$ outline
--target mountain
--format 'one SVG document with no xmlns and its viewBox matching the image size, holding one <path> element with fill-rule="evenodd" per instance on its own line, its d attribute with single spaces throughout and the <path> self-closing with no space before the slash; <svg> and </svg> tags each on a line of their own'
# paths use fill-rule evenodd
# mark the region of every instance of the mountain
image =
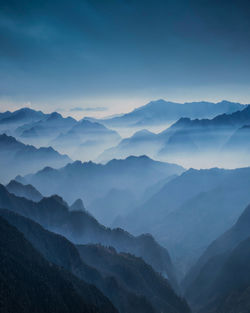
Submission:
<svg viewBox="0 0 250 313">
<path fill-rule="evenodd" d="M 250 308 L 249 296 L 250 284 L 250 268 L 249 264 L 250 252 L 250 237 L 249 237 L 238 244 L 230 253 L 226 253 L 215 257 L 203 268 L 205 272 L 201 272 L 195 281 L 194 284 L 196 288 L 196 295 L 193 288 L 192 294 L 188 294 L 191 303 L 195 312 L 219 312 L 226 313 L 249 312 Z"/>
<path fill-rule="evenodd" d="M 250 309 L 249 295 L 250 285 L 250 269 L 249 265 L 250 251 L 250 206 L 248 206 L 234 225 L 222 235 L 213 241 L 187 275 L 183 283 L 183 287 L 186 295 L 195 311 L 208 312 L 248 312 Z"/>
<path fill-rule="evenodd" d="M 100 243 L 106 246 L 112 246 L 118 251 L 127 252 L 143 258 L 149 264 L 158 272 L 168 278 L 172 286 L 177 289 L 177 284 L 175 274 L 175 270 L 167 250 L 158 244 L 151 235 L 143 235 L 135 237 L 121 229 L 113 229 L 107 228 L 100 224 L 86 211 L 71 211 L 61 197 L 55 196 L 48 198 L 44 198 L 38 203 L 14 195 L 8 192 L 4 186 L 0 184 L 0 208 L 7 208 L 12 211 L 30 218 L 39 223 L 47 229 L 63 235 L 71 241 L 77 244 L 96 243 Z"/>
<path fill-rule="evenodd" d="M 66 132 L 75 125 L 78 124 L 76 120 L 70 117 L 65 118 L 60 114 L 56 112 L 52 112 L 54 113 L 49 114 L 44 118 L 38 121 L 25 124 L 16 129 L 15 133 L 21 140 L 25 142 L 30 143 L 41 146 L 42 145 L 48 145 L 49 142 L 60 134 Z"/>
<path fill-rule="evenodd" d="M 11 193 L 15 194 L 15 195 L 20 197 L 24 197 L 28 199 L 36 202 L 40 201 L 43 197 L 42 194 L 31 185 L 24 185 L 14 180 L 11 180 L 7 186 L 6 184 L 6 189 Z"/>
<path fill-rule="evenodd" d="M 171 134 L 177 131 L 183 131 L 187 133 L 194 141 L 200 148 L 208 148 L 211 144 L 212 148 L 216 148 L 221 145 L 232 135 L 234 131 L 246 125 L 250 124 L 250 104 L 242 110 L 234 112 L 230 114 L 222 114 L 217 116 L 212 119 L 198 119 L 182 118 L 172 125 L 169 129 L 165 131 L 165 134 L 169 133 Z"/>
<path fill-rule="evenodd" d="M 0 230 L 1 234 L 0 243 L 0 276 L 1 286 L 0 290 L 1 304 L 1 312 L 14 312 L 27 313 L 35 312 L 40 313 L 48 311 L 52 313 L 67 313 L 71 312 L 92 313 L 118 312 L 106 297 L 96 288 L 81 281 L 71 274 L 56 266 L 50 263 L 24 238 L 23 234 L 1 217 L 0 220 Z"/>
<path fill-rule="evenodd" d="M 109 129 L 99 123 L 86 120 L 77 121 L 70 117 L 63 117 L 60 113 L 54 112 L 45 116 L 37 121 L 33 121 L 19 125 L 14 131 L 14 135 L 25 143 L 34 145 L 37 147 L 50 145 L 51 146 L 62 153 L 69 154 L 72 158 L 86 160 L 93 159 L 97 156 L 104 150 L 118 143 L 121 138 L 117 132 Z"/>
<path fill-rule="evenodd" d="M 6 182 L 13 178 L 18 174 L 23 175 L 28 173 L 37 171 L 47 165 L 55 167 L 59 167 L 65 165 L 71 161 L 68 156 L 60 154 L 51 147 L 38 149 L 33 146 L 24 144 L 17 140 L 13 137 L 2 134 L 0 137 L 0 178 L 2 182 Z"/>
<path fill-rule="evenodd" d="M 176 155 L 186 153 L 184 154 L 189 154 L 193 155 L 199 152 L 199 148 L 196 144 L 192 137 L 193 136 L 190 136 L 186 130 L 178 130 L 171 134 L 168 139 L 167 142 L 159 152 L 160 155 L 171 155 L 175 156 Z"/>
<path fill-rule="evenodd" d="M 157 135 L 147 130 L 144 129 L 137 132 L 130 137 L 120 140 L 119 144 L 106 150 L 100 154 L 97 160 L 103 162 L 110 160 L 114 158 L 125 158 L 131 155 L 139 156 L 143 154 L 153 157 L 155 156 L 157 151 L 159 151 L 162 146 L 162 142 L 161 138 Z"/>
<path fill-rule="evenodd" d="M 232 170 L 216 169 L 198 170 L 191 169 L 176 178 L 165 184 L 163 188 L 143 204 L 136 208 L 129 214 L 125 218 L 117 220 L 114 226 L 118 227 L 122 227 L 135 234 L 146 232 L 150 232 L 162 245 L 167 246 L 175 263 L 177 265 L 181 275 L 185 274 L 192 264 L 194 264 L 209 244 L 230 227 L 231 227 L 243 211 L 244 207 L 250 202 L 249 187 L 250 189 L 250 168 L 245 168 Z"/>
<path fill-rule="evenodd" d="M 77 159 L 88 160 L 93 159 L 106 149 L 116 145 L 121 139 L 119 134 L 115 131 L 110 129 L 99 123 L 90 121 L 85 119 L 77 121 L 71 117 L 64 117 L 56 111 L 49 114 L 42 113 L 44 112 L 32 110 L 28 108 L 24 108 L 13 112 L 5 111 L 7 112 L 0 113 L 0 133 L 5 133 L 14 137 L 26 144 L 31 144 L 37 147 L 46 146 L 51 146 L 62 153 L 71 155 L 73 158 Z"/>
<path fill-rule="evenodd" d="M 249 125 L 245 125 L 235 131 L 223 147 L 223 151 L 227 152 L 231 154 L 232 153 L 240 155 L 245 155 L 247 159 L 250 151 L 250 127 Z"/>
<path fill-rule="evenodd" d="M 0 120 L 7 118 L 11 116 L 12 112 L 8 111 L 4 111 L 6 112 L 0 112 Z"/>
<path fill-rule="evenodd" d="M 47 117 L 47 115 L 40 111 L 33 110 L 29 108 L 24 108 L 11 112 L 7 111 L 3 113 L 0 113 L 0 131 L 6 130 L 7 129 L 11 131 L 12 131 L 19 126 L 20 126 L 27 123 L 33 123 L 41 120 Z"/>
<path fill-rule="evenodd" d="M 176 178 L 180 175 L 173 175 L 169 176 L 161 180 L 154 184 L 153 184 L 146 188 L 146 189 L 141 199 L 143 199 L 143 203 L 140 204 L 142 204 L 146 202 L 148 200 L 154 195 L 158 193 L 167 183 Z"/>
<path fill-rule="evenodd" d="M 126 253 L 119 253 L 112 247 L 104 247 L 100 245 L 79 245 L 77 247 L 83 260 L 88 264 L 96 268 L 105 276 L 113 275 L 117 280 L 122 282 L 125 287 L 136 294 L 143 294 L 146 298 L 150 300 L 154 307 L 161 312 L 187 312 L 188 309 L 184 301 L 180 301 L 180 298 L 176 296 L 169 286 L 167 281 L 160 275 L 155 273 L 149 265 L 145 264 L 141 258 L 137 258 L 130 254 Z"/>
<path fill-rule="evenodd" d="M 244 211 L 240 216 L 234 225 L 228 230 L 211 243 L 204 252 L 199 259 L 193 266 L 187 274 L 182 284 L 184 290 L 187 290 L 187 293 L 193 294 L 201 286 L 197 286 L 195 282 L 199 276 L 205 273 L 205 269 L 212 260 L 223 255 L 227 255 L 242 241 L 250 237 L 250 206 L 248 205 Z"/>
<path fill-rule="evenodd" d="M 29 183 L 39 190 L 43 195 L 47 196 L 53 194 L 57 194 L 65 198 L 67 202 L 71 203 L 79 198 L 83 199 L 87 209 L 91 202 L 106 195 L 113 189 L 126 190 L 132 193 L 137 197 L 143 194 L 145 188 L 169 176 L 182 173 L 184 169 L 177 165 L 155 161 L 145 156 L 136 157 L 131 156 L 123 160 L 112 160 L 105 165 L 88 162 L 84 163 L 77 161 L 58 170 L 47 167 L 33 175 L 26 176 L 22 179 L 18 178 L 20 182 Z"/>
<path fill-rule="evenodd" d="M 170 128 L 161 134 L 165 136 L 165 143 L 158 152 L 158 157 L 170 160 L 174 159 L 180 164 L 187 166 L 186 162 L 191 162 L 199 165 L 199 162 L 204 168 L 204 164 L 217 165 L 229 167 L 249 166 L 248 158 L 242 153 L 248 153 L 248 150 L 244 146 L 247 142 L 247 130 L 246 126 L 250 124 L 250 106 L 246 106 L 244 109 L 230 114 L 221 114 L 212 119 L 198 119 L 182 118 L 170 127 Z M 177 144 L 178 150 L 173 149 L 173 141 L 174 143 L 174 148 Z M 178 153 L 182 153 L 182 156 L 178 157 Z M 235 149 L 239 149 L 239 151 L 235 152 Z M 241 156 L 238 152 L 242 152 Z"/>
<path fill-rule="evenodd" d="M 76 199 L 78 200 L 74 201 L 74 203 L 69 207 L 70 211 L 86 211 L 85 207 L 84 206 L 83 201 L 80 199 Z"/>
<path fill-rule="evenodd" d="M 22 216 L 16 214 L 7 210 L 0 210 L 0 215 L 6 219 L 10 224 L 16 227 L 19 231 L 23 233 L 26 239 L 30 241 L 35 248 L 51 263 L 56 265 L 70 272 L 83 281 L 95 286 L 105 294 L 119 310 L 120 313 L 134 312 L 132 313 L 142 312 L 155 313 L 150 303 L 142 296 L 140 297 L 127 291 L 113 276 L 111 276 L 104 278 L 100 272 L 92 266 L 88 266 L 80 257 L 79 253 L 74 245 L 65 238 L 48 231 L 43 228 L 38 224 Z"/>
<path fill-rule="evenodd" d="M 225 100 L 217 103 L 207 102 L 201 101 L 203 102 L 179 103 L 171 102 L 160 99 L 161 100 L 152 101 L 147 104 L 136 109 L 131 112 L 116 117 L 99 120 L 102 124 L 109 126 L 118 127 L 148 126 L 153 125 L 157 125 L 170 123 L 175 121 L 182 117 L 197 118 L 212 118 L 219 114 L 226 113 L 231 113 L 243 109 L 244 105 L 237 103 L 230 102 Z"/>
<path fill-rule="evenodd" d="M 136 206 L 137 200 L 135 196 L 131 191 L 127 190 L 123 190 L 112 188 L 105 196 L 95 199 L 88 207 L 94 216 L 98 216 L 98 221 L 105 225 L 111 226 L 114 220 L 121 216 L 123 216 L 127 214 Z"/>
<path fill-rule="evenodd" d="M 0 210 L 0 215 L 6 219 L 9 223 L 17 228 L 48 261 L 69 271 L 86 282 L 94 285 L 105 294 L 119 310 L 121 312 L 143 312 L 189 312 L 187 305 L 177 296 L 169 285 L 168 281 L 158 274 L 154 272 L 152 268 L 144 262 L 141 258 L 137 258 L 131 255 L 115 254 L 110 254 L 108 260 L 114 266 L 109 268 L 108 274 L 100 270 L 94 263 L 89 266 L 89 256 L 93 254 L 97 247 L 104 251 L 114 251 L 114 248 L 106 248 L 99 246 L 88 245 L 86 246 L 82 245 L 78 247 L 79 252 L 73 244 L 63 237 L 50 232 L 44 229 L 36 223 L 22 216 L 16 214 L 7 210 Z M 127 284 L 128 280 L 126 275 L 117 275 L 116 267 L 123 269 L 132 276 L 139 285 L 133 286 Z M 99 260 L 106 261 L 105 254 L 99 255 Z M 84 248 L 84 253 L 79 254 Z M 151 290 L 150 298 L 148 290 Z M 141 278 L 144 273 L 145 279 Z M 143 290 L 140 286 L 144 286 Z"/>
<path fill-rule="evenodd" d="M 60 151 L 65 152 L 74 158 L 79 159 L 86 160 L 93 159 L 97 156 L 104 150 L 118 143 L 121 138 L 117 132 L 109 129 L 99 123 L 93 122 L 86 120 L 81 120 L 66 132 L 59 134 L 51 143 L 53 147 Z"/>
<path fill-rule="evenodd" d="M 112 157 L 125 157 L 129 154 L 146 154 L 153 158 L 165 161 L 178 163 L 185 167 L 207 168 L 217 166 L 233 168 L 245 166 L 249 166 L 249 162 L 247 157 L 243 153 L 248 153 L 243 143 L 246 143 L 248 137 L 245 136 L 247 132 L 247 125 L 250 125 L 250 106 L 246 106 L 239 111 L 228 114 L 222 114 L 210 119 L 194 119 L 183 117 L 168 128 L 157 134 L 153 134 L 149 132 L 138 132 L 128 138 L 123 139 L 118 145 L 106 150 L 99 156 L 98 160 L 103 161 L 108 160 Z M 229 139 L 234 135 L 236 131 L 244 127 L 233 142 L 236 142 L 240 134 L 242 139 L 240 139 L 238 146 L 228 144 Z M 242 152 L 242 156 L 233 150 L 240 145 L 240 141 L 242 143 L 240 148 Z"/>
</svg>

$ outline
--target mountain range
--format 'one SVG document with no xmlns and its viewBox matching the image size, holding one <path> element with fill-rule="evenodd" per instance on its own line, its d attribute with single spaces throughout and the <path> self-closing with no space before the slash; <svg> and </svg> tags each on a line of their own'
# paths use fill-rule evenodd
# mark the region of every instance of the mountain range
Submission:
<svg viewBox="0 0 250 313">
<path fill-rule="evenodd" d="M 235 224 L 210 244 L 206 250 L 199 259 L 186 276 L 183 282 L 183 288 L 188 299 L 195 311 L 204 312 L 248 312 L 250 307 L 249 299 L 250 277 L 250 269 L 249 265 L 250 251 L 250 207 L 248 205 Z"/>
<path fill-rule="evenodd" d="M 67 154 L 74 160 L 79 159 L 84 161 L 93 160 L 100 162 L 106 162 L 114 158 L 124 158 L 129 156 L 146 154 L 151 157 L 170 162 L 181 164 L 185 167 L 197 165 L 203 166 L 207 164 L 210 166 L 219 165 L 224 163 L 232 167 L 237 160 L 236 166 L 248 166 L 248 159 L 243 155 L 239 161 L 236 155 L 232 154 L 228 158 L 228 152 L 234 149 L 233 143 L 235 139 L 229 139 L 234 135 L 242 138 L 237 142 L 243 152 L 247 152 L 244 144 L 248 142 L 248 131 L 236 131 L 241 128 L 246 129 L 249 123 L 249 115 L 247 105 L 225 101 L 214 103 L 207 102 L 179 103 L 169 102 L 162 100 L 156 100 L 127 114 L 111 118 L 98 120 L 86 117 L 79 121 L 69 117 L 64 117 L 56 112 L 48 114 L 26 108 L 12 112 L 1 113 L 0 124 L 0 131 L 12 135 L 26 144 L 31 144 L 37 147 L 46 146 L 51 146 L 63 154 Z M 140 130 L 128 138 L 122 139 L 117 132 L 106 127 L 129 128 L 132 126 Z M 152 125 L 159 126 L 164 124 L 168 128 L 157 134 L 142 128 Z M 172 122 L 173 126 L 169 127 Z"/>
<path fill-rule="evenodd" d="M 212 118 L 219 114 L 226 113 L 231 113 L 243 109 L 244 105 L 237 103 L 226 101 L 225 100 L 217 103 L 207 102 L 203 101 L 199 102 L 179 103 L 167 101 L 160 99 L 161 100 L 152 101 L 145 105 L 135 109 L 131 112 L 114 117 L 96 120 L 103 124 L 108 126 L 119 127 L 136 127 L 140 126 L 142 127 L 155 125 L 168 124 L 174 122 L 182 117 L 195 118 Z M 93 121 L 94 119 L 88 118 Z"/>
<path fill-rule="evenodd" d="M 38 121 L 47 117 L 48 115 L 43 113 L 43 112 L 24 107 L 24 108 L 17 110 L 13 112 L 8 111 L 1 113 L 0 114 L 0 131 L 7 130 L 10 132 L 14 130 L 18 127 L 27 123 L 33 123 Z"/>
<path fill-rule="evenodd" d="M 74 159 L 88 160 L 93 159 L 99 155 L 104 150 L 118 143 L 121 138 L 117 132 L 109 129 L 100 123 L 83 120 L 78 121 L 70 117 L 64 117 L 57 112 L 46 114 L 40 111 L 33 110 L 28 108 L 24 108 L 16 111 L 0 113 L 0 132 L 16 137 L 19 140 L 26 144 L 31 144 L 37 147 L 46 146 L 51 146 L 62 153 L 70 155 Z"/>
<path fill-rule="evenodd" d="M 93 122 L 86 120 L 81 120 L 75 124 L 72 128 L 65 132 L 61 132 L 56 138 L 51 141 L 51 145 L 57 149 L 58 151 L 65 152 L 71 156 L 75 159 L 88 160 L 93 159 L 98 156 L 101 152 L 110 147 L 118 143 L 121 139 L 120 135 L 115 131 L 111 130 L 99 123 Z"/>
<path fill-rule="evenodd" d="M 26 145 L 19 141 L 17 141 L 14 137 L 3 134 L 0 137 L 0 178 L 1 182 L 7 182 L 14 177 L 19 174 L 23 175 L 32 172 L 34 172 L 47 166 L 60 167 L 65 165 L 72 161 L 67 155 L 63 155 L 59 153 L 50 147 L 46 147 L 36 148 L 30 145 Z"/>
<path fill-rule="evenodd" d="M 246 168 L 230 170 L 218 169 L 217 168 L 205 170 L 197 170 L 191 169 L 168 182 L 148 200 L 128 214 L 127 217 L 117 219 L 113 225 L 125 228 L 134 234 L 138 234 L 142 232 L 148 232 L 154 235 L 159 242 L 168 248 L 179 271 L 185 273 L 189 268 L 199 257 L 210 243 L 220 235 L 234 223 L 240 215 L 245 207 L 250 201 L 249 188 L 250 190 L 250 168 Z"/>
<path fill-rule="evenodd" d="M 250 167 L 249 160 L 250 144 L 250 106 L 224 101 L 216 103 L 207 102 L 175 103 L 157 99 L 129 113 L 102 119 L 84 118 L 78 121 L 55 112 L 48 114 L 27 108 L 0 114 L 0 311 L 5 313 L 20 312 L 81 313 L 187 313 L 237 313 L 250 313 Z M 133 134 L 127 138 L 121 138 L 118 132 Z"/>
<path fill-rule="evenodd" d="M 26 185 L 21 184 L 21 183 L 14 180 L 12 180 L 6 185 L 6 189 L 11 193 L 19 197 L 23 197 L 30 200 L 37 202 L 39 202 L 43 198 L 42 194 L 31 185 L 30 184 Z"/>
<path fill-rule="evenodd" d="M 237 167 L 249 165 L 248 158 L 244 153 L 239 154 L 238 151 L 248 153 L 247 152 L 249 137 L 248 127 L 250 124 L 250 106 L 244 106 L 241 110 L 231 113 L 218 115 L 211 119 L 191 119 L 186 117 L 182 117 L 172 125 L 163 131 L 157 134 L 152 133 L 146 130 L 136 132 L 133 136 L 124 139 L 117 145 L 104 151 L 98 158 L 99 161 L 109 160 L 111 156 L 116 157 L 125 157 L 131 154 L 135 155 L 142 154 L 146 154 L 153 158 L 159 159 L 170 162 L 175 162 L 186 167 L 210 167 L 215 166 Z"/>
<path fill-rule="evenodd" d="M 26 142 L 31 143 L 38 142 L 39 145 L 43 144 L 43 145 L 49 142 L 57 136 L 62 133 L 66 132 L 78 123 L 76 120 L 70 117 L 65 118 L 60 114 L 54 111 L 53 113 L 46 115 L 40 120 L 35 122 L 27 123 L 23 125 L 16 129 L 15 134 L 22 138 Z"/>
<path fill-rule="evenodd" d="M 106 246 L 113 246 L 117 251 L 130 253 L 142 258 L 158 272 L 168 278 L 173 288 L 178 289 L 175 270 L 167 250 L 158 244 L 151 235 L 148 234 L 135 237 L 121 229 L 113 229 L 107 228 L 102 225 L 86 211 L 72 211 L 64 200 L 56 195 L 48 198 L 44 198 L 37 203 L 22 197 L 18 197 L 13 194 L 8 192 L 4 186 L 0 184 L 0 208 L 4 208 L 32 219 L 40 224 L 47 229 L 63 235 L 75 244 L 100 243 Z"/>
<path fill-rule="evenodd" d="M 9 224 L 4 218 L 0 217 L 0 229 L 1 233 L 0 244 L 0 270 L 1 286 L 0 290 L 1 302 L 1 312 L 5 313 L 10 312 L 30 313 L 34 312 L 41 313 L 49 310 L 52 313 L 69 313 L 73 311 L 81 313 L 105 313 L 107 312 L 118 313 L 110 301 L 95 287 L 84 282 L 63 269 L 45 259 L 32 245 L 17 228 Z"/>
<path fill-rule="evenodd" d="M 44 195 L 48 196 L 53 194 L 57 194 L 65 198 L 67 202 L 71 203 L 80 197 L 88 209 L 91 207 L 93 212 L 100 213 L 97 218 L 105 215 L 110 218 L 110 222 L 122 213 L 122 209 L 117 208 L 117 212 L 114 212 L 115 208 L 104 205 L 101 209 L 98 202 L 93 202 L 105 196 L 105 201 L 113 201 L 114 197 L 114 190 L 123 195 L 120 201 L 123 199 L 129 204 L 135 198 L 140 198 L 144 193 L 145 189 L 161 180 L 173 175 L 181 174 L 185 169 L 177 165 L 152 160 L 146 156 L 137 157 L 131 156 L 123 160 L 110 160 L 106 165 L 89 162 L 83 163 L 79 161 L 74 162 L 59 169 L 55 169 L 47 167 L 35 174 L 31 174 L 24 177 L 16 177 L 18 181 L 25 184 L 31 184 Z M 107 211 L 99 212 L 105 210 L 106 207 Z M 49 183 L 53 181 L 52 185 Z"/>
<path fill-rule="evenodd" d="M 46 230 L 38 224 L 31 220 L 7 210 L 0 210 L 0 215 L 13 226 L 15 226 L 42 256 L 51 263 L 71 273 L 83 282 L 96 286 L 118 309 L 121 313 L 132 312 L 150 312 L 154 313 L 161 312 L 190 312 L 185 302 L 175 294 L 167 280 L 158 274 L 140 258 L 137 258 L 132 255 L 114 253 L 114 248 L 105 248 L 101 246 L 87 245 L 76 246 L 63 237 Z M 105 273 L 94 263 L 89 265 L 89 258 L 97 257 L 100 252 L 108 258 L 110 266 L 109 271 Z M 128 275 L 133 278 L 138 284 L 129 285 Z M 96 294 L 93 291 L 90 299 Z"/>
</svg>

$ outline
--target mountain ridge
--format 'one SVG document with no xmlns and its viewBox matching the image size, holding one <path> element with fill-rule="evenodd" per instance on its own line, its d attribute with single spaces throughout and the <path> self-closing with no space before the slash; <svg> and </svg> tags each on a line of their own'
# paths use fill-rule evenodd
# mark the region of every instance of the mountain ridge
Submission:
<svg viewBox="0 0 250 313">
<path fill-rule="evenodd" d="M 9 136 L 5 134 L 0 134 L 0 165 L 1 173 L 0 177 L 2 182 L 6 182 L 14 177 L 19 174 L 23 175 L 40 169 L 47 165 L 58 167 L 65 165 L 72 161 L 67 155 L 63 155 L 58 152 L 51 147 L 45 147 L 37 148 L 31 145 L 26 145 L 18 140 L 12 136 Z"/>
<path fill-rule="evenodd" d="M 168 101 L 162 99 L 152 101 L 142 106 L 120 116 L 111 118 L 107 118 L 99 120 L 102 123 L 111 126 L 126 126 L 130 127 L 137 126 L 142 126 L 156 124 L 167 123 L 175 121 L 182 116 L 195 118 L 200 117 L 212 117 L 217 115 L 221 113 L 233 112 L 239 110 L 243 108 L 242 104 L 231 102 L 226 100 L 216 103 L 203 101 L 199 102 L 194 102 L 180 103 Z"/>
</svg>

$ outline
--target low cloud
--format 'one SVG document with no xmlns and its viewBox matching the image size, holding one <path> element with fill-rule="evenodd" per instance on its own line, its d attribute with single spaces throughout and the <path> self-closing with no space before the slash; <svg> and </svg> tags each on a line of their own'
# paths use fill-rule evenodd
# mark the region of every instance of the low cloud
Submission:
<svg viewBox="0 0 250 313">
<path fill-rule="evenodd" d="M 72 112 L 77 112 L 92 111 L 106 111 L 108 110 L 107 107 L 76 107 L 69 110 Z"/>
</svg>

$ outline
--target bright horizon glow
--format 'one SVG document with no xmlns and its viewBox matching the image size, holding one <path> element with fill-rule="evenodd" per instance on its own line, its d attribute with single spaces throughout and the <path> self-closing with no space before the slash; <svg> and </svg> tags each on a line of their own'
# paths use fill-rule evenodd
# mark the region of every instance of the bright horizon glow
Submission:
<svg viewBox="0 0 250 313">
<path fill-rule="evenodd" d="M 230 86 L 225 92 L 225 87 L 217 91 L 212 88 L 205 88 L 196 93 L 195 92 L 195 88 L 186 90 L 182 89 L 178 95 L 178 90 L 170 90 L 164 94 L 160 92 L 158 97 L 156 92 L 152 93 L 152 97 L 147 95 L 147 91 L 145 97 L 133 96 L 135 97 L 127 97 L 109 96 L 105 95 L 102 97 L 86 97 L 77 99 L 75 98 L 68 99 L 66 98 L 62 100 L 54 97 L 46 101 L 26 101 L 11 97 L 0 97 L 0 111 L 3 112 L 8 110 L 13 111 L 25 107 L 29 107 L 36 110 L 40 110 L 46 113 L 57 111 L 65 117 L 70 116 L 78 120 L 82 119 L 84 117 L 104 118 L 114 115 L 127 113 L 148 103 L 151 101 L 162 99 L 168 101 L 179 103 L 207 101 L 216 103 L 225 100 L 232 102 L 238 102 L 242 104 L 250 104 L 250 87 L 244 86 L 246 87 L 237 88 L 234 86 Z M 82 108 L 84 111 L 71 111 L 75 108 Z M 201 93 L 205 96 L 200 95 Z"/>
<path fill-rule="evenodd" d="M 250 31 L 250 7 L 248 1 L 238 2 L 231 0 L 219 2 L 214 0 L 208 1 L 172 1 L 158 0 L 138 1 L 94 1 L 77 0 L 72 3 L 68 1 L 44 1 L 42 6 L 39 1 L 33 1 L 26 4 L 21 1 L 14 0 L 5 2 L 1 5 L 0 24 L 1 40 L 0 69 L 0 111 L 16 109 L 28 104 L 33 108 L 47 112 L 58 111 L 65 115 L 70 115 L 80 120 L 84 116 L 102 117 L 115 114 L 126 113 L 155 99 L 163 99 L 176 102 L 207 101 L 217 102 L 225 99 L 233 102 L 250 103 L 250 45 L 249 41 Z M 70 111 L 82 107 L 88 111 Z"/>
</svg>

